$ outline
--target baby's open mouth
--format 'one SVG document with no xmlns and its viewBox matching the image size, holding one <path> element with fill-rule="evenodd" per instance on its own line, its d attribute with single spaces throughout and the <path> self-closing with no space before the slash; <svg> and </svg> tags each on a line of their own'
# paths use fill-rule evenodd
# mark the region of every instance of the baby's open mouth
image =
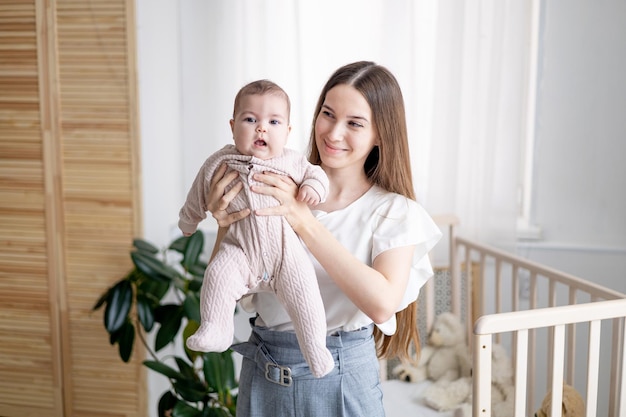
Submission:
<svg viewBox="0 0 626 417">
<path fill-rule="evenodd" d="M 260 139 L 256 140 L 254 144 L 256 145 L 254 146 L 267 146 L 267 145 L 266 141 L 262 140 L 263 139 Z"/>
</svg>

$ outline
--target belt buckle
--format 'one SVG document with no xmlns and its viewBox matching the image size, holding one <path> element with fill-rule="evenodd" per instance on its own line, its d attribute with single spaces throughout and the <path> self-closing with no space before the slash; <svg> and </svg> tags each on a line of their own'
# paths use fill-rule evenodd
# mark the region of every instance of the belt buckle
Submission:
<svg viewBox="0 0 626 417">
<path fill-rule="evenodd" d="M 288 387 L 292 385 L 291 369 L 288 367 L 269 362 L 267 362 L 265 366 L 265 378 L 269 381 L 285 387 Z M 274 379 L 271 374 L 274 369 L 277 369 L 279 373 L 278 379 Z"/>
</svg>

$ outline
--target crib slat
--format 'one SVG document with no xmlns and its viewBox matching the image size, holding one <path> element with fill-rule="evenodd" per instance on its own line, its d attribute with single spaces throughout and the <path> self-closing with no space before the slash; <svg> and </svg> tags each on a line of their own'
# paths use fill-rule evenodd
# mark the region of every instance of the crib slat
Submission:
<svg viewBox="0 0 626 417">
<path fill-rule="evenodd" d="M 526 408 L 528 399 L 526 399 L 527 373 L 528 365 L 527 361 L 528 349 L 528 330 L 521 330 L 515 333 L 516 340 L 515 377 L 515 407 L 514 416 L 518 417 L 522 417 L 526 415 Z M 531 402 L 528 406 L 531 406 Z"/>
<path fill-rule="evenodd" d="M 495 264 L 495 286 L 494 290 L 495 308 L 496 313 L 502 312 L 502 305 L 501 282 L 502 280 L 501 275 L 502 263 L 500 259 L 496 259 Z M 496 334 L 496 343 L 501 343 L 501 334 Z"/>
<path fill-rule="evenodd" d="M 485 305 L 478 302 L 482 300 L 483 288 L 483 278 L 484 270 L 479 267 L 477 272 L 472 266 L 471 253 L 470 249 L 468 246 L 466 253 L 467 256 L 465 269 L 467 281 L 465 299 L 470 304 L 467 307 L 468 315 L 472 319 L 470 324 L 469 322 L 468 334 L 471 334 L 473 324 L 480 315 L 485 314 Z M 459 286 L 459 294 L 461 294 Z"/>
<path fill-rule="evenodd" d="M 529 342 L 530 350 L 528 351 L 527 358 L 529 372 L 528 373 L 528 378 L 532 381 L 536 381 L 536 331 L 537 330 L 533 329 L 529 331 Z M 531 390 L 526 395 L 527 399 L 527 403 L 529 408 L 534 407 L 535 401 L 535 390 Z"/>
<path fill-rule="evenodd" d="M 613 343 L 613 364 L 620 366 L 614 366 L 615 373 L 611 375 L 613 384 L 616 388 L 620 383 L 619 394 L 613 396 L 613 389 L 611 392 L 609 410 L 609 416 L 623 416 L 626 412 L 626 319 L 622 318 L 618 320 L 614 320 Z M 621 358 L 617 353 L 621 347 Z"/>
<path fill-rule="evenodd" d="M 551 355 L 552 359 L 552 392 L 551 415 L 554 416 L 561 416 L 563 384 L 564 361 L 565 325 L 558 325 L 553 328 L 552 335 L 554 341 Z"/>
<path fill-rule="evenodd" d="M 486 335 L 474 336 L 473 361 L 473 417 L 491 417 L 491 371 L 492 339 L 490 334 Z"/>
<path fill-rule="evenodd" d="M 568 348 L 567 365 L 566 369 L 567 371 L 567 380 L 572 384 L 576 377 L 576 325 L 570 325 L 568 329 L 568 342 L 567 344 Z M 569 294 L 568 305 L 573 305 L 577 304 L 576 299 L 576 288 L 569 286 Z"/>
<path fill-rule="evenodd" d="M 587 376 L 586 415 L 588 417 L 593 417 L 596 415 L 597 405 L 597 398 L 599 379 L 598 380 L 599 364 L 601 327 L 600 327 L 601 321 L 597 320 L 590 322 L 589 327 L 588 356 Z"/>
<path fill-rule="evenodd" d="M 530 309 L 536 309 L 538 306 L 538 302 L 537 297 L 538 299 L 537 290 L 537 276 L 536 272 L 531 272 L 529 286 L 530 284 Z"/>
<path fill-rule="evenodd" d="M 435 306 L 434 283 L 434 279 L 429 279 L 424 286 L 425 292 L 425 302 L 426 306 L 425 310 L 426 316 L 426 329 L 431 329 L 434 321 L 435 313 Z"/>
<path fill-rule="evenodd" d="M 519 301 L 520 287 L 519 272 L 519 268 L 515 265 L 511 263 L 512 271 L 511 270 L 512 278 L 512 292 L 511 296 L 512 298 L 511 303 L 512 307 L 512 311 L 516 311 L 520 310 Z"/>
</svg>

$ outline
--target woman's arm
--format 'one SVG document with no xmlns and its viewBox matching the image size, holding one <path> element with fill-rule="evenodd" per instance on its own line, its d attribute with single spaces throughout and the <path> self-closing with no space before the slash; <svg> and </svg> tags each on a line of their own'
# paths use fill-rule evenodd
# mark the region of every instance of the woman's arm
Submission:
<svg viewBox="0 0 626 417">
<path fill-rule="evenodd" d="M 388 320 L 395 312 L 400 303 L 405 292 L 409 276 L 414 246 L 400 247 L 383 252 L 374 259 L 372 267 L 365 264 L 353 256 L 314 216 L 306 204 L 296 201 L 295 196 L 298 189 L 291 179 L 268 173 L 269 174 L 259 174 L 254 178 L 270 186 L 252 186 L 253 191 L 275 197 L 281 204 L 277 206 L 256 211 L 257 215 L 283 215 L 306 245 L 309 250 L 339 287 L 354 303 L 362 311 L 378 324 Z"/>
<path fill-rule="evenodd" d="M 324 268 L 337 285 L 353 302 L 357 307 L 371 318 L 375 323 L 382 323 L 388 320 L 396 311 L 406 290 L 414 246 L 407 246 L 388 250 L 380 254 L 375 258 L 371 267 L 365 264 L 353 256 L 312 214 L 311 219 L 305 222 L 301 222 L 296 232 L 307 246 L 313 255 Z"/>
</svg>

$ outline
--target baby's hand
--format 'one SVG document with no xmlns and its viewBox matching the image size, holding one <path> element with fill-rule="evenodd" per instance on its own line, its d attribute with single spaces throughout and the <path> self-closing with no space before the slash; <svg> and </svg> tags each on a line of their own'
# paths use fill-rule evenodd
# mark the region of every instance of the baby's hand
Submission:
<svg viewBox="0 0 626 417">
<path fill-rule="evenodd" d="M 319 195 L 313 188 L 307 185 L 304 185 L 300 187 L 296 200 L 304 202 L 308 205 L 312 206 L 317 205 L 320 201 Z"/>
</svg>

